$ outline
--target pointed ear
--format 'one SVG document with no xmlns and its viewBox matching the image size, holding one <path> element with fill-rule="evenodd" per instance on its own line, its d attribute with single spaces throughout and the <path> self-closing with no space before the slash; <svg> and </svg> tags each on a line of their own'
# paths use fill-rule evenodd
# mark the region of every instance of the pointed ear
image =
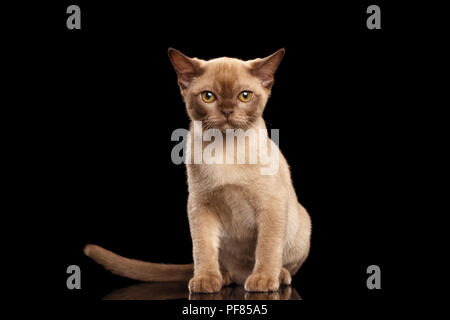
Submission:
<svg viewBox="0 0 450 320">
<path fill-rule="evenodd" d="M 168 54 L 169 58 L 177 74 L 178 78 L 178 83 L 182 89 L 186 89 L 189 85 L 194 77 L 200 75 L 201 71 L 200 66 L 197 59 L 190 58 L 186 56 L 179 51 L 173 48 L 168 48 Z"/>
<path fill-rule="evenodd" d="M 274 80 L 274 75 L 285 53 L 285 49 L 282 48 L 266 58 L 258 59 L 251 61 L 251 73 L 255 76 L 261 79 L 261 83 L 263 87 L 270 89 L 272 87 Z"/>
</svg>

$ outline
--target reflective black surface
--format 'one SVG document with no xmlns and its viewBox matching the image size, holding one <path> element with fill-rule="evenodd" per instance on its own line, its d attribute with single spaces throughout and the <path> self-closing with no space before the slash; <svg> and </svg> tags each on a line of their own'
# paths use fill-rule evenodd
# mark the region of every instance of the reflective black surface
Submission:
<svg viewBox="0 0 450 320">
<path fill-rule="evenodd" d="M 282 286 L 277 292 L 263 293 L 254 293 L 246 292 L 242 286 L 236 286 L 224 287 L 220 292 L 212 294 L 190 294 L 186 282 L 168 282 L 164 283 L 145 283 L 133 285 L 113 291 L 105 296 L 102 300 L 177 300 L 181 299 L 198 300 L 302 300 L 296 289 L 289 286 Z"/>
</svg>

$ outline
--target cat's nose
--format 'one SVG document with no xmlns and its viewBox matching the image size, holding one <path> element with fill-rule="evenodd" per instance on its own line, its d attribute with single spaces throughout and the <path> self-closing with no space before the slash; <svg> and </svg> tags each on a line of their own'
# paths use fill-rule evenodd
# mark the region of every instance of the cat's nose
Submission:
<svg viewBox="0 0 450 320">
<path fill-rule="evenodd" d="M 232 110 L 222 110 L 221 113 L 224 114 L 227 120 L 228 121 L 230 117 L 233 112 Z"/>
</svg>

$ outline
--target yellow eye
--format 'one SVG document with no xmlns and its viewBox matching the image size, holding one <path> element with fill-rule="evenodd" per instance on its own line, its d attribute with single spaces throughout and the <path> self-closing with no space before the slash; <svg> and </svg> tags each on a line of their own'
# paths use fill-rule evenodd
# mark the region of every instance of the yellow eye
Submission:
<svg viewBox="0 0 450 320">
<path fill-rule="evenodd" d="M 211 92 L 209 91 L 205 91 L 201 93 L 202 100 L 207 103 L 211 103 L 215 101 L 216 100 L 216 96 Z"/>
<path fill-rule="evenodd" d="M 249 91 L 244 91 L 240 93 L 238 97 L 240 101 L 245 102 L 247 102 L 251 100 L 253 93 Z"/>
</svg>

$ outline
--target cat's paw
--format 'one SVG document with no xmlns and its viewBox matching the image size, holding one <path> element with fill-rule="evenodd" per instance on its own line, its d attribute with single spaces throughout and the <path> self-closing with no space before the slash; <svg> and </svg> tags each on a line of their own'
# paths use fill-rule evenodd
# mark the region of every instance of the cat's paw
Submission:
<svg viewBox="0 0 450 320">
<path fill-rule="evenodd" d="M 245 283 L 245 290 L 252 292 L 264 292 L 277 291 L 280 285 L 279 276 L 278 274 L 275 275 L 263 273 L 255 273 L 250 275 L 247 279 Z"/>
<path fill-rule="evenodd" d="M 212 293 L 219 292 L 222 287 L 222 278 L 220 274 L 215 275 L 198 275 L 193 277 L 189 282 L 188 288 L 191 293 Z"/>
</svg>

